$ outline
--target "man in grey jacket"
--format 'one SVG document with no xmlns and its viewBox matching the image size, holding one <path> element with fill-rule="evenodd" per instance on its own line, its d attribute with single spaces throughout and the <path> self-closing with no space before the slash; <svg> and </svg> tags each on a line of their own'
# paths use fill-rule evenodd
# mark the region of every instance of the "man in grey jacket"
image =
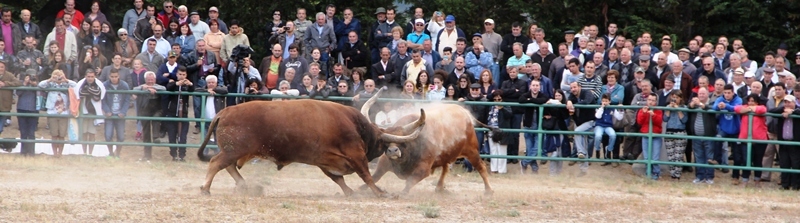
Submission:
<svg viewBox="0 0 800 223">
<path fill-rule="evenodd" d="M 321 13 L 316 13 L 316 23 L 308 27 L 305 33 L 304 41 L 306 42 L 307 50 L 306 52 L 311 52 L 315 48 L 320 49 L 321 55 L 320 61 L 325 62 L 329 61 L 329 52 L 336 48 L 336 37 L 334 31 L 331 27 L 326 25 L 326 19 L 325 14 Z"/>
<path fill-rule="evenodd" d="M 134 8 L 127 10 L 125 14 L 124 13 L 122 28 L 124 28 L 133 34 L 135 30 L 137 22 L 141 19 L 145 18 L 147 14 L 143 7 L 145 1 L 141 0 L 134 0 Z"/>
</svg>

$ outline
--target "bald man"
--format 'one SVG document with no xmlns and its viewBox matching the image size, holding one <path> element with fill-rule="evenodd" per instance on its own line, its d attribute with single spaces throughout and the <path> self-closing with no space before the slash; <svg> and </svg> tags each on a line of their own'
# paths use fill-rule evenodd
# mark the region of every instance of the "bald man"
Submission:
<svg viewBox="0 0 800 223">
<path fill-rule="evenodd" d="M 31 12 L 27 9 L 23 9 L 20 13 L 20 17 L 21 21 L 17 24 L 21 31 L 21 37 L 24 37 L 30 35 L 34 36 L 37 44 L 41 43 L 43 36 L 42 32 L 38 25 L 31 21 Z"/>
</svg>

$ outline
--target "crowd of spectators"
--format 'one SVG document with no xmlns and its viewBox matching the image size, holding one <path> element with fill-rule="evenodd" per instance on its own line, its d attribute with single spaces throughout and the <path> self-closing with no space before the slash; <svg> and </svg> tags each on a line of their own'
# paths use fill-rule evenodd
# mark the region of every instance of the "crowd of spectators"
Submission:
<svg viewBox="0 0 800 223">
<path fill-rule="evenodd" d="M 622 36 L 617 23 L 609 23 L 603 35 L 597 25 L 588 24 L 580 30 L 566 30 L 556 42 L 546 42 L 544 29 L 537 24 L 512 23 L 509 31 L 496 31 L 494 19 L 486 18 L 481 32 L 467 33 L 456 25 L 456 16 L 435 10 L 427 19 L 422 8 L 416 8 L 409 22 L 397 21 L 395 8 L 375 8 L 373 25 L 360 22 L 351 9 L 328 5 L 324 11 L 315 13 L 299 7 L 291 19 L 287 12 L 272 11 L 272 19 L 264 24 L 268 49 L 261 61 L 239 55 L 252 43 L 236 19 L 225 17 L 218 7 L 209 7 L 207 17 L 192 10 L 194 6 L 175 5 L 169 0 L 155 6 L 136 0 L 118 25 L 107 20 L 97 0 L 87 12 L 76 11 L 74 0 L 66 0 L 52 31 L 42 30 L 31 20 L 31 11 L 21 9 L 19 21 L 13 21 L 11 9 L 0 9 L 0 112 L 47 113 L 65 117 L 48 117 L 46 126 L 53 140 L 64 140 L 80 133 L 83 140 L 94 141 L 97 128 L 103 126 L 105 141 L 124 141 L 126 121 L 110 117 L 125 117 L 132 107 L 137 116 L 166 117 L 188 117 L 190 108 L 195 118 L 212 119 L 222 108 L 261 99 L 257 97 L 225 97 L 229 93 L 290 95 L 324 99 L 333 95 L 353 98 L 339 103 L 358 108 L 380 88 L 385 86 L 399 98 L 435 101 L 488 101 L 562 105 L 554 107 L 538 107 L 467 105 L 478 120 L 493 127 L 534 130 L 541 129 L 594 133 L 573 135 L 524 133 L 524 149 L 518 137 L 497 137 L 491 133 L 477 132 L 481 154 L 566 157 L 632 160 L 641 158 L 658 160 L 663 148 L 669 161 L 719 165 L 720 172 L 728 174 L 729 156 L 735 166 L 771 167 L 777 157 L 781 168 L 800 169 L 800 150 L 798 146 L 767 143 L 752 143 L 751 164 L 747 164 L 747 143 L 682 138 L 690 136 L 786 141 L 800 140 L 800 121 L 790 116 L 800 114 L 800 86 L 795 75 L 800 69 L 800 51 L 792 64 L 786 44 L 780 44 L 775 52 L 767 51 L 761 64 L 748 58 L 747 45 L 741 40 L 720 36 L 707 41 L 699 34 L 678 50 L 669 34 L 653 41 L 652 33 Z M 136 140 L 153 143 L 166 136 L 170 143 L 184 144 L 189 130 L 198 135 L 202 122 L 137 120 Z M 389 126 L 413 109 L 414 103 L 383 102 L 370 115 L 378 126 Z M 683 173 L 695 171 L 694 183 L 714 184 L 715 169 L 670 166 L 669 178 L 680 181 Z M 506 173 L 508 164 L 521 165 L 522 172 L 538 173 L 540 163 L 534 160 L 494 159 L 489 162 L 492 173 Z M 778 181 L 770 172 L 732 170 L 734 185 Z M 20 115 L 17 120 L 21 139 L 33 139 L 40 118 Z M 779 181 L 784 189 L 800 189 L 800 174 L 783 173 Z M 158 95 L 156 91 L 208 92 L 207 98 L 184 95 Z M 618 137 L 620 132 L 668 134 L 676 137 Z M 169 147 L 174 161 L 184 161 L 186 147 Z M 75 124 L 67 115 L 98 115 L 109 119 L 87 119 Z M 22 155 L 33 155 L 34 143 L 22 143 Z M 120 146 L 108 145 L 110 157 L 120 158 Z M 562 161 L 551 161 L 550 174 L 560 173 Z M 147 145 L 140 161 L 149 162 L 153 148 Z M 657 164 L 649 175 L 656 181 L 663 176 Z M 10 116 L 1 117 L 0 134 L 12 121 Z M 143 94 L 106 93 L 110 90 L 147 91 Z M 39 91 L 2 89 L 19 86 L 39 87 Z M 589 162 L 579 162 L 580 175 L 588 174 Z M 60 157 L 64 145 L 53 142 L 53 153 Z M 641 109 L 614 109 L 613 105 L 634 105 Z M 83 153 L 92 154 L 93 145 L 85 145 Z M 700 111 L 728 111 L 724 115 Z M 82 132 L 76 132 L 72 125 L 82 125 Z M 618 167 L 616 162 L 599 165 Z M 590 108 L 574 105 L 598 105 Z"/>
</svg>

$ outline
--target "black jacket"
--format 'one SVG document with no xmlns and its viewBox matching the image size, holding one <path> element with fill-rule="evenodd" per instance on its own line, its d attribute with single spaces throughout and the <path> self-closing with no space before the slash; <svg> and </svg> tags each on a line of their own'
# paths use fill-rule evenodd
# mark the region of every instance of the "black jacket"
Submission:
<svg viewBox="0 0 800 223">
<path fill-rule="evenodd" d="M 399 78 L 399 74 L 395 75 L 395 66 L 391 59 L 387 63 L 385 70 L 380 61 L 377 62 L 373 64 L 372 63 L 370 75 L 367 77 L 363 77 L 363 79 L 372 79 L 375 81 L 376 87 L 380 87 L 388 85 L 388 83 L 391 83 L 393 78 Z M 384 79 L 377 78 L 381 75 L 384 75 Z"/>
<path fill-rule="evenodd" d="M 507 129 L 511 128 L 513 118 L 513 114 L 510 108 L 506 106 L 498 111 L 498 127 L 502 129 Z M 499 142 L 502 145 L 507 145 L 512 142 L 513 138 L 517 133 L 513 133 L 503 132 L 503 135 Z M 487 109 L 487 117 L 491 117 L 489 115 L 494 108 Z"/>
<path fill-rule="evenodd" d="M 702 118 L 704 123 L 704 136 L 715 136 L 717 133 L 717 121 L 716 114 L 712 113 L 690 112 L 687 114 L 689 115 L 688 120 L 686 123 L 687 134 L 699 136 L 695 132 L 694 128 L 694 124 L 697 118 Z M 698 110 L 709 111 L 713 110 L 713 101 L 709 101 L 709 103 L 702 109 L 698 107 L 693 108 L 689 106 L 689 109 L 694 109 Z"/>
<path fill-rule="evenodd" d="M 228 97 L 219 96 L 215 96 L 214 99 L 214 106 L 216 113 L 218 113 L 223 109 L 225 108 L 226 104 L 226 98 Z M 221 86 L 219 86 L 215 88 L 214 89 L 215 94 L 220 95 L 224 95 L 228 93 L 227 87 Z M 207 88 L 203 87 L 204 88 L 196 88 L 195 91 L 198 92 L 207 92 Z"/>
<path fill-rule="evenodd" d="M 545 69 L 549 69 L 550 66 L 552 62 L 557 56 L 551 53 L 543 57 L 537 52 L 535 52 L 531 58 L 531 60 L 535 63 L 539 64 L 541 66 L 542 74 L 544 74 Z"/>
<path fill-rule="evenodd" d="M 502 95 L 503 101 L 507 102 L 511 102 L 518 101 L 521 95 L 528 91 L 527 83 L 525 81 L 516 78 L 507 80 L 502 83 L 500 90 L 502 91 Z M 524 113 L 524 109 L 518 106 L 512 108 L 513 114 L 520 114 Z"/>
<path fill-rule="evenodd" d="M 522 123 L 523 127 L 531 127 L 532 122 L 538 123 L 538 115 L 536 115 L 540 109 L 536 107 L 521 107 L 524 111 L 523 119 Z M 521 95 L 519 99 L 519 104 L 528 103 L 538 104 L 540 105 L 546 103 L 549 99 L 540 91 L 535 98 L 531 95 L 530 90 Z"/>
<path fill-rule="evenodd" d="M 597 101 L 594 95 L 591 91 L 592 90 L 582 89 L 580 95 L 576 96 L 571 94 L 568 100 L 572 102 L 574 106 L 575 105 L 590 105 L 597 104 Z M 580 125 L 586 122 L 595 120 L 595 108 L 576 108 L 573 118 L 574 118 L 576 126 Z"/>
<path fill-rule="evenodd" d="M 797 141 L 800 137 L 800 119 L 793 119 L 793 137 L 792 141 Z M 777 119 L 778 127 L 781 130 L 776 132 L 778 136 L 777 136 L 779 140 L 788 140 L 783 137 L 783 135 L 782 130 L 784 122 L 786 121 L 786 118 L 782 117 L 772 117 Z M 782 114 L 785 108 L 781 107 L 777 107 L 768 111 L 770 113 Z M 800 115 L 800 109 L 796 108 L 793 112 L 792 114 L 795 115 Z"/>
<path fill-rule="evenodd" d="M 515 42 L 519 42 L 522 44 L 523 52 L 525 52 L 529 43 L 530 45 L 531 39 L 521 34 L 520 36 L 514 36 L 510 33 L 504 36 L 501 45 L 501 50 L 503 54 L 502 64 L 506 64 L 509 58 L 514 55 L 513 50 L 513 45 Z"/>
<path fill-rule="evenodd" d="M 489 108 L 492 106 L 484 105 L 467 105 L 468 109 L 470 110 L 472 115 L 480 122 L 486 124 L 488 121 L 488 114 Z M 470 96 L 466 96 L 466 101 L 481 102 L 485 102 L 489 101 L 485 98 L 486 97 L 480 96 L 476 98 Z"/>
<path fill-rule="evenodd" d="M 355 44 L 345 43 L 343 48 L 341 52 L 343 57 L 345 61 L 346 66 L 348 69 L 352 69 L 355 67 L 366 67 L 368 64 L 368 56 L 370 52 L 367 49 L 363 42 L 359 40 Z M 349 61 L 346 59 L 350 59 Z"/>
<path fill-rule="evenodd" d="M 182 96 L 174 95 L 168 95 L 168 104 L 166 108 L 166 117 L 189 117 L 188 116 L 189 95 L 180 95 Z M 190 86 L 179 86 L 174 82 L 169 82 L 166 87 L 167 91 L 178 92 L 176 91 L 189 92 L 194 92 L 195 90 L 194 85 Z M 182 106 L 182 113 L 178 116 L 178 106 Z M 181 101 L 179 105 L 179 96 Z"/>
<path fill-rule="evenodd" d="M 455 74 L 455 70 L 452 71 L 451 70 L 446 78 L 445 76 L 446 79 L 443 86 L 447 87 L 452 85 L 456 89 L 459 83 L 459 77 Z M 465 68 L 464 69 L 465 72 L 461 75 L 467 77 L 469 81 L 469 84 L 478 82 L 474 79 L 474 75 Z"/>
<path fill-rule="evenodd" d="M 330 93 L 330 96 L 347 97 L 352 97 L 355 95 L 352 91 L 348 90 L 347 92 L 343 94 L 336 90 L 335 90 Z M 353 107 L 354 105 L 353 101 L 351 100 L 336 100 L 335 103 L 338 103 L 344 105 Z"/>
</svg>

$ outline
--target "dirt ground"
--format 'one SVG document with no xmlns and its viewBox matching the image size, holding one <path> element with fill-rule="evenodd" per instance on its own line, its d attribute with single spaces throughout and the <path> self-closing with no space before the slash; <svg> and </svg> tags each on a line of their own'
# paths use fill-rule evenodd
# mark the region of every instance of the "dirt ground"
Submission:
<svg viewBox="0 0 800 223">
<path fill-rule="evenodd" d="M 141 147 L 127 147 L 119 160 L 71 154 L 58 159 L 44 154 L 32 158 L 0 152 L 0 222 L 520 222 L 525 221 L 548 222 L 640 222 L 647 221 L 670 222 L 800 222 L 800 194 L 796 191 L 782 191 L 773 183 L 766 183 L 760 188 L 731 186 L 729 176 L 717 172 L 716 185 L 692 184 L 693 174 L 689 174 L 680 181 L 663 180 L 655 182 L 634 175 L 629 165 L 617 167 L 592 165 L 587 176 L 577 177 L 578 166 L 565 166 L 565 172 L 558 176 L 548 176 L 546 164 L 537 175 L 519 175 L 519 166 L 509 164 L 509 173 L 489 176 L 495 192 L 492 196 L 483 196 L 483 184 L 477 173 L 466 173 L 457 168 L 446 179 L 447 194 L 433 192 L 439 172 L 419 183 L 409 194 L 393 198 L 377 198 L 369 191 L 358 191 L 353 197 L 344 197 L 338 186 L 313 166 L 293 164 L 279 171 L 273 163 L 266 161 L 245 165 L 241 171 L 248 183 L 248 188 L 236 188 L 232 179 L 226 171 L 220 171 L 211 187 L 211 196 L 200 196 L 199 186 L 203 183 L 207 164 L 196 159 L 196 149 L 189 149 L 186 163 L 171 162 L 167 147 L 154 148 L 154 159 L 150 164 L 135 162 L 141 155 Z M 405 183 L 389 173 L 377 185 L 393 193 L 400 193 Z M 364 184 L 355 174 L 344 177 L 349 186 L 354 189 Z M 18 137 L 15 118 L 14 125 L 8 127 L 1 137 Z M 36 137 L 48 138 L 42 117 Z M 129 120 L 127 139 L 133 139 L 135 125 Z M 196 143 L 200 136 L 189 133 L 189 143 Z M 98 146 L 95 152 L 105 150 L 105 146 Z"/>
</svg>

